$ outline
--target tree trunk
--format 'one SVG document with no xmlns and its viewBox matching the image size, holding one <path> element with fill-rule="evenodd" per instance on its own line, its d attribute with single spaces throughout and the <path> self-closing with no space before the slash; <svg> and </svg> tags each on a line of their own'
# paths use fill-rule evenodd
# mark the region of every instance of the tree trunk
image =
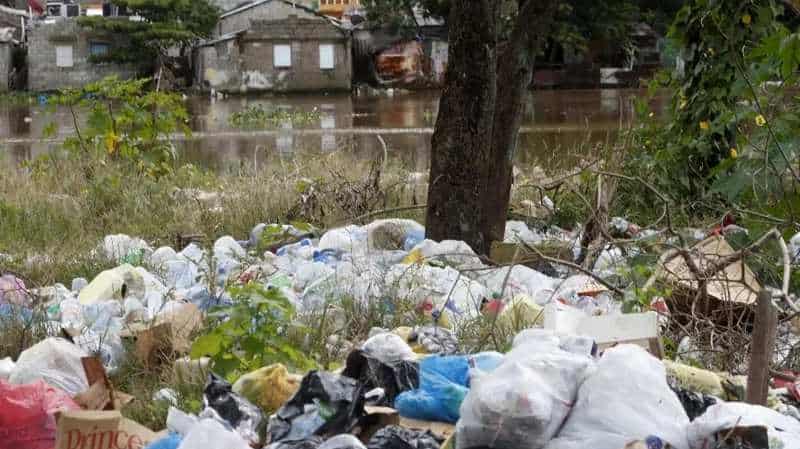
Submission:
<svg viewBox="0 0 800 449">
<path fill-rule="evenodd" d="M 516 151 L 518 134 L 533 73 L 534 59 L 551 28 L 558 0 L 518 0 L 518 13 L 514 28 L 498 61 L 497 30 L 502 2 L 497 0 L 453 0 L 449 22 L 449 62 L 432 144 L 431 167 L 426 223 L 427 237 L 435 240 L 452 239 L 464 240 L 478 253 L 488 255 L 492 241 L 503 240 L 513 174 L 513 158 Z"/>
<path fill-rule="evenodd" d="M 501 53 L 498 68 L 498 88 L 492 140 L 492 148 L 493 168 L 489 173 L 488 183 L 483 202 L 485 206 L 484 226 L 488 233 L 489 242 L 503 240 L 513 178 L 513 161 L 517 147 L 519 131 L 533 76 L 535 57 L 550 31 L 557 2 L 556 0 L 520 0 L 517 19 L 510 39 Z"/>
<path fill-rule="evenodd" d="M 478 253 L 488 254 L 489 240 L 484 226 L 485 206 L 484 197 L 492 161 L 491 145 L 496 97 L 496 25 L 496 0 L 454 0 L 449 20 L 449 61 L 432 143 L 431 165 L 426 222 L 426 237 L 436 240 L 463 239 Z"/>
</svg>

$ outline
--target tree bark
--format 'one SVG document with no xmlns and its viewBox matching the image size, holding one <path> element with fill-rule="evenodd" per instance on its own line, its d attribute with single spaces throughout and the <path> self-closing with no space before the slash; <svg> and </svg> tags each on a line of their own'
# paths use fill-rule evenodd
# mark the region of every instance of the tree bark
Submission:
<svg viewBox="0 0 800 449">
<path fill-rule="evenodd" d="M 496 100 L 496 74 L 497 6 L 494 0 L 454 0 L 449 19 L 449 61 L 432 143 L 431 165 L 426 222 L 426 236 L 432 240 L 461 239 L 468 243 L 477 253 L 488 254 L 489 242 L 483 218 L 486 214 L 484 198 L 492 162 L 492 133 Z"/>
<path fill-rule="evenodd" d="M 535 56 L 550 30 L 558 0 L 518 0 L 518 14 L 510 37 L 498 59 L 498 25 L 502 2 L 494 0 L 453 0 L 449 22 L 449 62 L 432 143 L 431 168 L 426 221 L 427 237 L 435 240 L 454 239 L 464 240 L 479 254 L 489 254 L 491 241 L 503 241 L 513 173 L 513 158 L 516 151 L 519 130 L 533 74 Z"/>
<path fill-rule="evenodd" d="M 557 0 L 519 0 L 519 7 L 516 22 L 510 38 L 499 57 L 497 97 L 492 139 L 492 168 L 483 200 L 485 207 L 484 225 L 490 241 L 503 241 L 511 189 L 513 181 L 513 160 L 516 152 L 519 132 L 534 72 L 534 60 L 551 29 L 557 4 Z"/>
</svg>

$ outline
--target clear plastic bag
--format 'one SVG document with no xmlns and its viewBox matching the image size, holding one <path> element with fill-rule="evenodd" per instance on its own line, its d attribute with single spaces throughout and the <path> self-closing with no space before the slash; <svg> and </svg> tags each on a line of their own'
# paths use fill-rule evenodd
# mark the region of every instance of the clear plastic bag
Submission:
<svg viewBox="0 0 800 449">
<path fill-rule="evenodd" d="M 570 411 L 581 383 L 593 367 L 594 361 L 588 354 L 577 354 L 562 350 L 559 336 L 543 334 L 541 339 L 518 344 L 506 355 L 502 364 L 490 373 L 473 372 L 471 388 L 461 407 L 461 418 L 457 426 L 456 448 L 460 449 L 481 448 L 506 449 L 510 448 L 529 449 L 542 448 L 557 433 Z"/>
</svg>

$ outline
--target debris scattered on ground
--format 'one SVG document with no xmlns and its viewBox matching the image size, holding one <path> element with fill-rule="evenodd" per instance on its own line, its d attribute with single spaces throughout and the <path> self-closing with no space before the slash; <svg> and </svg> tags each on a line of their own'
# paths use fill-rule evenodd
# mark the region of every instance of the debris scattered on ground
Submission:
<svg viewBox="0 0 800 449">
<path fill-rule="evenodd" d="M 94 448 L 99 434 L 115 436 L 119 448 L 178 449 L 224 448 L 317 449 L 582 449 L 711 449 L 728 449 L 721 440 L 733 438 L 756 447 L 800 448 L 800 396 L 796 372 L 778 373 L 772 384 L 769 408 L 736 403 L 745 396 L 742 378 L 669 360 L 662 333 L 669 308 L 665 299 L 645 303 L 640 312 L 628 313 L 618 286 L 609 280 L 628 256 L 615 246 L 602 250 L 592 270 L 556 267 L 528 247 L 548 242 L 571 254 L 577 235 L 529 229 L 522 221 L 507 223 L 507 242 L 492 249 L 503 262 L 478 256 L 463 242 L 425 240 L 424 228 L 414 221 L 389 219 L 328 230 L 318 238 L 297 226 L 258 224 L 244 241 L 222 236 L 206 249 L 194 242 L 183 248 L 152 248 L 143 240 L 123 235 L 108 235 L 96 252 L 117 266 L 86 279 L 31 290 L 14 274 L 0 275 L 0 316 L 27 318 L 43 312 L 49 336 L 20 351 L 19 357 L 0 359 L 0 440 L 13 446 L 40 449 Z M 254 285 L 287 297 L 295 314 L 276 331 L 283 334 L 308 332 L 299 319 L 322 314 L 331 326 L 310 331 L 324 333 L 326 348 L 338 356 L 328 370 L 306 370 L 287 363 L 242 364 L 245 369 L 220 377 L 214 359 L 186 357 L 210 314 L 224 322 L 235 299 L 228 287 Z M 113 387 L 107 378 L 132 358 L 146 368 L 171 366 L 178 381 L 204 385 L 202 409 L 196 416 L 177 408 L 184 403 L 176 385 L 161 385 L 151 398 L 133 398 Z M 719 300 L 750 304 L 750 290 L 761 288 L 748 266 L 737 262 L 722 271 L 745 281 L 737 288 L 730 279 L 709 281 L 709 294 Z M 149 429 L 121 416 L 128 402 L 146 400 L 167 403 L 166 429 Z M 719 232 L 695 245 L 692 258 L 701 270 L 734 252 Z M 346 307 L 375 307 L 392 319 L 355 336 L 347 331 Z M 679 256 L 665 262 L 661 277 L 681 289 L 697 289 L 698 281 L 684 276 L 689 268 Z M 634 241 L 655 235 L 622 219 L 614 219 L 609 232 Z M 465 343 L 465 329 L 479 321 L 487 327 L 473 329 L 484 348 L 508 349 L 506 353 L 470 349 Z M 691 338 L 676 343 L 678 353 L 695 354 Z M 234 359 L 247 352 L 263 349 L 242 346 L 229 355 Z M 491 341 L 497 328 L 506 330 L 502 341 Z M 253 330 L 264 324 L 253 318 Z M 520 255 L 531 260 L 517 264 Z"/>
</svg>

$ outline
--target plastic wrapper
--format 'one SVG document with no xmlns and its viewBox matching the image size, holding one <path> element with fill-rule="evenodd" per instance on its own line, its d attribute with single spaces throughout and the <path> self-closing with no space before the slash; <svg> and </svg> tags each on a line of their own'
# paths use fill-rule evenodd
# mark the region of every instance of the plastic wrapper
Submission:
<svg viewBox="0 0 800 449">
<path fill-rule="evenodd" d="M 183 439 L 177 449 L 208 449 L 212 448 L 227 449 L 250 449 L 250 445 L 238 434 L 226 428 L 220 423 L 213 419 L 203 419 L 194 426 Z"/>
<path fill-rule="evenodd" d="M 54 416 L 55 412 L 65 410 L 76 410 L 80 408 L 71 398 L 68 394 L 41 381 L 23 385 L 15 385 L 9 384 L 0 379 L 0 448 L 31 449 L 51 449 L 55 446 L 56 424 Z"/>
<path fill-rule="evenodd" d="M 368 352 L 364 350 L 355 350 L 348 355 L 345 369 L 342 374 L 348 377 L 356 379 L 360 382 L 360 387 L 363 393 L 380 387 L 384 392 L 383 399 L 376 404 L 393 406 L 395 399 L 400 393 L 414 389 L 419 386 L 419 364 L 414 361 L 400 359 L 390 362 L 385 362 L 373 356 L 373 352 Z"/>
<path fill-rule="evenodd" d="M 718 401 L 715 397 L 692 391 L 681 387 L 675 379 L 668 379 L 668 383 L 670 387 L 675 393 L 682 405 L 690 420 L 693 420 L 703 414 L 710 407 L 718 402 Z"/>
<path fill-rule="evenodd" d="M 433 356 L 422 359 L 420 363 L 420 385 L 418 389 L 402 393 L 395 399 L 395 407 L 401 416 L 415 419 L 455 423 L 459 418 L 461 404 L 467 393 L 470 382 L 470 364 L 485 372 L 491 371 L 499 365 L 503 358 L 502 354 L 489 352 L 468 356 L 451 356 L 445 357 Z"/>
<path fill-rule="evenodd" d="M 321 444 L 318 449 L 367 449 L 359 439 L 352 435 L 348 434 L 343 434 L 332 437 Z"/>
<path fill-rule="evenodd" d="M 557 336 L 555 340 L 543 339 L 536 344 L 529 341 L 516 347 L 506 355 L 502 363 L 493 372 L 472 371 L 471 388 L 460 409 L 461 418 L 457 426 L 456 449 L 482 448 L 505 449 L 509 448 L 532 449 L 542 448 L 556 434 L 571 410 L 571 405 L 575 400 L 580 384 L 593 367 L 594 361 L 589 355 L 577 354 L 562 350 Z"/>
<path fill-rule="evenodd" d="M 272 443 L 264 448 L 266 449 L 318 449 L 319 445 L 322 444 L 323 440 L 321 437 L 313 436 L 307 439 L 298 441 L 284 441 Z"/>
<path fill-rule="evenodd" d="M 273 364 L 241 376 L 233 385 L 233 391 L 241 395 L 260 407 L 266 413 L 271 414 L 287 401 L 297 390 L 300 384 L 300 377 L 290 374 L 285 366 L 281 364 Z"/>
<path fill-rule="evenodd" d="M 363 401 L 359 384 L 355 379 L 327 372 L 311 371 L 303 379 L 297 393 L 271 417 L 268 429 L 269 442 L 295 442 L 305 440 L 315 435 L 325 437 L 348 432 L 364 414 Z"/>
<path fill-rule="evenodd" d="M 9 274 L 0 276 L 0 304 L 4 303 L 28 307 L 31 305 L 31 295 L 29 294 L 23 281 L 12 275 Z"/>
<path fill-rule="evenodd" d="M 244 398 L 233 392 L 231 384 L 211 373 L 204 390 L 204 405 L 206 409 L 201 416 L 219 418 L 226 423 L 248 442 L 254 445 L 259 445 L 261 441 L 258 430 L 264 418 L 260 409 Z M 212 409 L 214 413 L 209 413 Z"/>
<path fill-rule="evenodd" d="M 439 449 L 442 441 L 436 439 L 433 434 L 428 431 L 420 431 L 392 425 L 382 428 L 375 433 L 368 442 L 367 449 Z"/>
<path fill-rule="evenodd" d="M 624 344 L 607 350 L 597 364 L 597 370 L 583 382 L 578 393 L 578 398 L 569 417 L 557 437 L 548 443 L 545 449 L 620 449 L 631 441 L 642 440 L 655 435 L 676 449 L 687 449 L 686 429 L 689 419 L 680 402 L 668 385 L 664 365 L 640 346 Z"/>
<path fill-rule="evenodd" d="M 705 413 L 688 425 L 687 431 L 690 449 L 712 449 L 716 447 L 716 435 L 719 431 L 726 433 L 733 428 L 742 427 L 761 426 L 766 427 L 770 443 L 769 449 L 789 449 L 800 448 L 800 421 L 764 407 L 737 402 L 727 402 L 714 405 L 708 408 Z"/>
<path fill-rule="evenodd" d="M 424 351 L 431 354 L 450 355 L 457 353 L 459 349 L 458 341 L 453 332 L 446 328 L 434 326 L 422 326 L 415 329 L 410 336 L 411 340 L 416 342 Z"/>
<path fill-rule="evenodd" d="M 9 382 L 13 384 L 25 384 L 32 383 L 38 380 L 43 380 L 49 385 L 60 389 L 72 396 L 82 393 L 89 388 L 82 363 L 80 358 L 89 356 L 84 350 L 64 339 L 51 337 L 42 341 L 22 352 L 14 368 L 9 377 Z"/>
</svg>

